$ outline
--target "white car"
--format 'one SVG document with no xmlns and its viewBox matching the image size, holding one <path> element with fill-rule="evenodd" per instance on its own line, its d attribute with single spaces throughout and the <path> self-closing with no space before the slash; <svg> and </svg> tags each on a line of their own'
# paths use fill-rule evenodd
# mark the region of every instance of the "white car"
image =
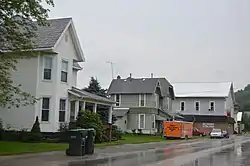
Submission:
<svg viewBox="0 0 250 166">
<path fill-rule="evenodd" d="M 210 134 L 210 138 L 223 138 L 224 136 L 223 131 L 220 129 L 213 129 Z"/>
</svg>

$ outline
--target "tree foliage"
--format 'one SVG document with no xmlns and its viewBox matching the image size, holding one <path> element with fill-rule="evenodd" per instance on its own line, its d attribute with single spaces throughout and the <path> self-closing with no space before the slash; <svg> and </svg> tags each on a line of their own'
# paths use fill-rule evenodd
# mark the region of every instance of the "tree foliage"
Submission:
<svg viewBox="0 0 250 166">
<path fill-rule="evenodd" d="M 239 104 L 240 110 L 240 111 L 245 112 L 250 112 L 250 84 L 248 84 L 245 88 L 240 90 L 235 93 L 236 102 Z"/>
<path fill-rule="evenodd" d="M 95 112 L 84 110 L 86 111 L 80 111 L 78 112 L 78 116 L 76 122 L 76 127 L 80 128 L 84 128 L 86 129 L 90 128 L 94 128 L 96 132 L 95 141 L 97 143 L 103 142 L 103 124 L 98 114 L 94 113 Z"/>
<path fill-rule="evenodd" d="M 104 97 L 106 97 L 106 92 L 107 90 L 102 88 L 100 85 L 99 81 L 96 78 L 92 77 L 91 78 L 91 79 L 89 83 L 88 87 L 84 88 L 85 91 L 98 95 Z M 101 121 L 102 119 L 103 124 L 108 124 L 109 114 L 109 108 L 106 106 L 100 106 L 99 108 L 98 106 L 98 111 L 96 112 L 100 115 Z M 112 122 L 113 124 L 116 120 L 116 118 L 113 114 L 112 116 Z"/>
<path fill-rule="evenodd" d="M 106 91 L 107 91 L 106 89 L 102 89 L 98 80 L 96 79 L 98 78 L 91 77 L 91 79 L 89 83 L 88 87 L 84 88 L 85 91 L 101 96 L 106 97 Z"/>
<path fill-rule="evenodd" d="M 1 0 L 0 3 L 0 107 L 10 107 L 14 106 L 18 107 L 21 105 L 35 104 L 35 100 L 33 96 L 25 92 L 21 89 L 21 85 L 16 85 L 11 78 L 11 72 L 16 71 L 16 64 L 18 61 L 18 59 L 27 58 L 34 55 L 35 53 L 33 49 L 36 45 L 34 38 L 35 39 L 37 35 L 37 26 L 47 26 L 46 20 L 48 16 L 49 9 L 43 8 L 42 3 L 54 6 L 53 0 Z M 33 21 L 36 20 L 36 22 Z"/>
</svg>

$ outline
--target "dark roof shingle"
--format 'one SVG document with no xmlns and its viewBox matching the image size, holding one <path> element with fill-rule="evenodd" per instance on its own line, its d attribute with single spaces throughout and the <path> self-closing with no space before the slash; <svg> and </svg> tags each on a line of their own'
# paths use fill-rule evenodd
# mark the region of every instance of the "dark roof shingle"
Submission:
<svg viewBox="0 0 250 166">
<path fill-rule="evenodd" d="M 113 79 L 109 87 L 108 92 L 110 94 L 129 94 L 148 93 L 155 93 L 155 89 L 159 81 L 161 87 L 161 91 L 163 96 L 168 96 L 169 92 L 169 87 L 173 87 L 172 86 L 165 78 L 130 78 L 130 77 L 126 79 Z"/>
<path fill-rule="evenodd" d="M 36 43 L 38 49 L 46 48 L 50 48 L 54 47 L 54 46 L 60 37 L 70 21 L 73 19 L 71 18 L 63 18 L 59 19 L 53 19 L 47 20 L 47 24 L 48 22 L 49 26 L 38 26 L 37 31 L 37 36 L 38 34 L 36 41 L 35 39 Z"/>
</svg>

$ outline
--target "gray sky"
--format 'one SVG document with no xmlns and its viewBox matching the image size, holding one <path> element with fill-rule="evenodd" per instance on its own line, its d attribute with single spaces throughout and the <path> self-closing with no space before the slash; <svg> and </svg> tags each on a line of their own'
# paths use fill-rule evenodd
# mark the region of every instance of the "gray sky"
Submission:
<svg viewBox="0 0 250 166">
<path fill-rule="evenodd" d="M 96 76 L 103 86 L 107 88 L 111 80 L 111 67 L 106 61 L 114 61 L 115 75 L 119 74 L 123 77 L 128 77 L 130 72 L 135 77 L 149 77 L 151 72 L 156 76 L 166 77 L 171 82 L 210 81 L 233 81 L 236 88 L 243 88 L 245 84 L 250 83 L 250 1 L 248 0 L 182 0 L 54 0 L 56 6 L 52 10 L 50 14 L 51 18 L 64 17 L 72 17 L 82 46 L 86 57 L 86 62 L 82 64 L 84 70 L 78 74 L 78 86 L 83 87 L 87 85 L 91 76 Z"/>
</svg>

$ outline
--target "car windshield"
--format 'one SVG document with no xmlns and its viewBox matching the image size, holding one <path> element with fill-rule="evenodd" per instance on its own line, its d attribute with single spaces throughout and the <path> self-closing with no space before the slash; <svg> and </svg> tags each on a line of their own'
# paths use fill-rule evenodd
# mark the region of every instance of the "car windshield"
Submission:
<svg viewBox="0 0 250 166">
<path fill-rule="evenodd" d="M 212 132 L 221 132 L 221 129 L 213 129 Z"/>
</svg>

